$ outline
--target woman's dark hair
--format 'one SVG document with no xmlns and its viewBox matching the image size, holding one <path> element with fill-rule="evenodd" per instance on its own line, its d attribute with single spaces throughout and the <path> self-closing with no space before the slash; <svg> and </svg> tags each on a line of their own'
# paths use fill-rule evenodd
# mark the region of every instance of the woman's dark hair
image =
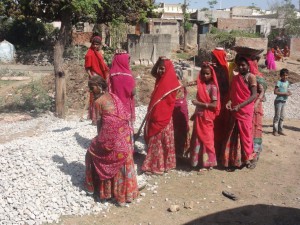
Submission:
<svg viewBox="0 0 300 225">
<path fill-rule="evenodd" d="M 211 70 L 210 66 L 209 65 L 209 64 L 204 63 L 201 65 L 201 69 L 200 74 L 202 74 L 203 69 L 207 69 Z"/>
<path fill-rule="evenodd" d="M 237 64 L 238 64 L 242 62 L 246 62 L 249 67 L 250 65 L 248 61 L 245 57 L 241 56 L 242 57 L 238 57 L 237 62 L 236 60 Z"/>
<path fill-rule="evenodd" d="M 285 68 L 284 68 L 280 70 L 280 76 L 284 76 L 282 75 L 287 74 L 289 73 L 289 70 Z"/>
<path fill-rule="evenodd" d="M 106 90 L 108 86 L 105 80 L 100 76 L 94 76 L 88 81 L 88 85 L 89 87 L 95 85 L 101 86 L 100 87 L 104 90 Z"/>
</svg>

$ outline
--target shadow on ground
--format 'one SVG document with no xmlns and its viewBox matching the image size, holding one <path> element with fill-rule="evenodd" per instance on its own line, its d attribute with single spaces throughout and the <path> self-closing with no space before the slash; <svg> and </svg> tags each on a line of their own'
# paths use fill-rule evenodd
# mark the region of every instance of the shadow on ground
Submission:
<svg viewBox="0 0 300 225">
<path fill-rule="evenodd" d="M 84 149 L 88 149 L 89 146 L 91 142 L 91 140 L 82 136 L 77 132 L 75 132 L 74 136 L 78 144 Z"/>
<path fill-rule="evenodd" d="M 53 161 L 59 164 L 57 166 L 62 172 L 71 177 L 71 181 L 73 185 L 77 187 L 81 190 L 85 190 L 84 189 L 83 183 L 84 184 L 85 165 L 79 162 L 75 162 L 75 161 L 69 163 L 64 157 L 56 155 L 53 155 L 52 158 Z"/>
<path fill-rule="evenodd" d="M 230 225 L 293 225 L 300 224 L 300 209 L 294 208 L 283 207 L 268 205 L 259 204 L 257 205 L 251 205 L 223 211 L 212 214 L 207 216 L 201 217 L 192 221 L 185 223 L 184 225 Z"/>
</svg>

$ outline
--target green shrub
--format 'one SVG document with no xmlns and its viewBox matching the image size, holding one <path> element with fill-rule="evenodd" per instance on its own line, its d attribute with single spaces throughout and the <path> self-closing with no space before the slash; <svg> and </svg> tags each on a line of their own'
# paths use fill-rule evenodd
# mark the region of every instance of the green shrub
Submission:
<svg viewBox="0 0 300 225">
<path fill-rule="evenodd" d="M 38 114 L 47 111 L 51 109 L 52 104 L 52 100 L 51 98 L 43 87 L 41 81 L 31 81 L 29 84 L 22 87 L 19 87 L 13 95 L 9 102 L 2 101 L 0 107 L 0 112 L 11 112 L 18 111 L 16 112 L 28 111 L 33 112 Z"/>
</svg>

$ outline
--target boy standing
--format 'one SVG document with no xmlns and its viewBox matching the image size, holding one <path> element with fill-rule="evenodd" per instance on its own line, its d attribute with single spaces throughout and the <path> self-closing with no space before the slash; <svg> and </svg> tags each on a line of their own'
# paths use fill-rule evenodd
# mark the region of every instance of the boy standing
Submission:
<svg viewBox="0 0 300 225">
<path fill-rule="evenodd" d="M 274 102 L 275 110 L 275 115 L 273 121 L 273 135 L 276 136 L 282 135 L 286 136 L 286 135 L 283 131 L 283 123 L 285 111 L 285 106 L 287 99 L 291 94 L 291 92 L 287 90 L 289 86 L 288 77 L 289 73 L 288 69 L 285 69 L 285 68 L 280 70 L 280 78 L 281 78 L 277 83 L 274 90 L 274 94 L 277 95 L 277 96 Z"/>
</svg>

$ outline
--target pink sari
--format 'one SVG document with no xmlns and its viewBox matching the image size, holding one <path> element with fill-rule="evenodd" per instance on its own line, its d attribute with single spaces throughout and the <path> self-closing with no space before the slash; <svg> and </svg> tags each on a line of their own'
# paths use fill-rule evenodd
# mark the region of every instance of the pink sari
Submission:
<svg viewBox="0 0 300 225">
<path fill-rule="evenodd" d="M 131 116 L 131 120 L 134 121 L 135 115 L 135 109 L 134 98 L 133 94 L 135 86 L 135 81 L 132 75 L 132 73 L 129 67 L 129 54 L 125 53 L 121 53 L 123 54 L 116 54 L 113 59 L 112 64 L 112 66 L 110 72 L 110 84 L 111 92 L 118 96 L 119 99 L 121 100 L 125 107 L 127 111 Z"/>
<path fill-rule="evenodd" d="M 266 58 L 267 68 L 270 70 L 276 70 L 275 58 L 274 54 L 270 49 L 267 53 Z"/>
<path fill-rule="evenodd" d="M 87 152 L 91 154 L 93 163 L 100 180 L 104 180 L 111 179 L 120 169 L 124 164 L 129 154 L 133 152 L 131 140 L 131 129 L 129 126 L 129 115 L 120 100 L 115 96 L 111 94 L 113 98 L 115 106 L 115 112 L 107 112 L 103 111 L 101 118 L 101 127 L 99 132 L 97 136 L 93 140 Z"/>
</svg>

